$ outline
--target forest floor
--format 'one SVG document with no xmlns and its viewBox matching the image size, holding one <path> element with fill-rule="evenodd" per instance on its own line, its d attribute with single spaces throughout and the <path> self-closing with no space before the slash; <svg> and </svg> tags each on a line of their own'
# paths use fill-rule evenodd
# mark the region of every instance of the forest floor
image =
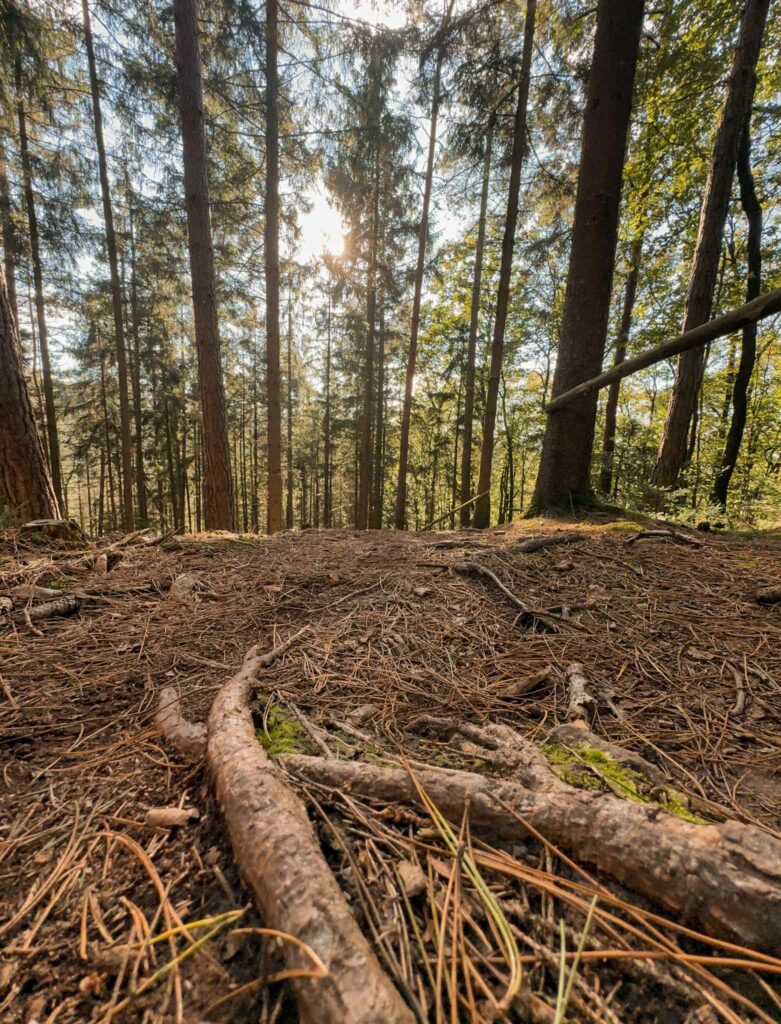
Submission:
<svg viewBox="0 0 781 1024">
<path fill-rule="evenodd" d="M 237 929 L 235 911 L 248 905 L 204 763 L 187 760 L 161 737 L 154 720 L 161 687 L 176 686 L 189 719 L 204 722 L 214 698 L 253 643 L 265 650 L 306 626 L 310 627 L 263 677 L 257 727 L 272 755 L 294 749 L 304 736 L 297 710 L 320 747 L 349 760 L 369 737 L 375 757 L 492 771 L 490 755 L 462 742 L 421 735 L 413 727 L 423 714 L 469 725 L 502 721 L 539 745 L 568 714 L 567 667 L 580 662 L 594 698 L 594 732 L 649 759 L 690 799 L 693 811 L 735 818 L 778 836 L 781 825 L 781 605 L 758 605 L 756 590 L 781 581 L 781 537 L 696 535 L 637 538 L 638 524 L 604 519 L 582 523 L 530 521 L 482 533 L 287 532 L 276 537 L 186 536 L 116 548 L 122 559 L 106 573 L 81 551 L 20 541 L 9 533 L 0 545 L 0 599 L 25 584 L 82 594 L 77 612 L 26 626 L 16 613 L 0 621 L 2 785 L 0 800 L 0 1018 L 5 1021 L 291 1021 L 296 1017 L 286 984 L 267 980 L 279 967 L 279 940 Z M 570 862 L 532 841 L 510 844 L 475 833 L 467 847 L 483 852 L 484 877 L 510 920 L 534 1006 L 517 1004 L 510 1019 L 554 1020 L 562 923 L 570 954 L 582 935 L 590 888 L 603 883 L 638 911 L 594 914 L 569 1003 L 568 1020 L 624 1022 L 780 1020 L 779 967 L 748 971 L 713 959 L 726 952 L 647 915 L 650 903 L 604 878 L 584 878 Z M 465 878 L 454 910 L 453 854 L 425 811 L 380 803 L 290 775 L 317 826 L 324 851 L 383 965 L 422 1018 L 485 1021 L 510 972 L 470 881 Z M 578 533 L 575 542 L 525 553 L 517 548 L 524 539 L 561 530 Z M 539 615 L 521 612 L 489 577 L 450 568 L 465 561 L 482 565 Z M 147 811 L 160 807 L 193 809 L 179 827 L 156 824 Z M 644 958 L 628 950 L 649 948 L 652 927 L 669 952 Z M 261 926 L 256 910 L 246 909 L 240 928 Z M 453 986 L 462 992 L 459 1012 L 451 1015 Z"/>
</svg>

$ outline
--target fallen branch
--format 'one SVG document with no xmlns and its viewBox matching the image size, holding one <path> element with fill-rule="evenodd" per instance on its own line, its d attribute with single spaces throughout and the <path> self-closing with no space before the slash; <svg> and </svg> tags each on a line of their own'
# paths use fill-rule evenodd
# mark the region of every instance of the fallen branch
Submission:
<svg viewBox="0 0 781 1024">
<path fill-rule="evenodd" d="M 44 621 L 51 618 L 69 616 L 78 611 L 82 603 L 81 598 L 75 595 L 66 594 L 56 599 L 34 607 L 22 609 L 18 614 L 31 632 L 40 637 L 44 636 L 43 632 L 35 627 L 32 623 Z"/>
<path fill-rule="evenodd" d="M 781 585 L 774 585 L 758 590 L 755 596 L 756 601 L 761 604 L 773 604 L 781 602 Z"/>
<path fill-rule="evenodd" d="M 269 926 L 294 936 L 313 950 L 329 970 L 322 979 L 299 978 L 293 983 L 304 1021 L 339 1021 L 348 1024 L 412 1024 L 414 1017 L 386 975 L 357 924 L 324 857 L 305 808 L 258 743 L 249 704 L 260 668 L 268 666 L 295 638 L 262 656 L 252 647 L 241 669 L 220 691 L 209 717 L 208 757 L 218 801 L 224 813 L 236 860 Z M 307 965 L 300 952 L 287 944 L 283 953 L 291 970 Z"/>
<path fill-rule="evenodd" d="M 696 548 L 700 548 L 704 545 L 700 540 L 683 533 L 665 530 L 653 529 L 639 531 L 626 541 L 627 546 L 643 540 L 657 540 L 689 546 Z"/>
<path fill-rule="evenodd" d="M 569 688 L 568 717 L 571 722 L 581 723 L 587 726 L 593 721 L 596 713 L 597 701 L 595 697 L 591 692 L 588 679 L 586 678 L 584 666 L 580 663 L 571 663 L 566 670 L 566 676 Z"/>
<path fill-rule="evenodd" d="M 561 625 L 567 623 L 564 619 L 551 613 L 544 612 L 530 607 L 523 602 L 518 596 L 505 586 L 492 570 L 478 562 L 472 561 L 456 561 L 451 564 L 450 568 L 455 572 L 462 575 L 477 574 L 489 579 L 513 605 L 521 610 L 521 621 L 531 626 L 536 622 L 543 624 L 550 631 L 556 633 L 560 632 Z"/>
<path fill-rule="evenodd" d="M 708 342 L 737 331 L 744 327 L 781 311 L 781 288 L 777 288 L 725 314 L 623 362 L 557 396 L 548 404 L 547 411 L 552 413 L 567 405 L 576 398 L 598 390 L 663 360 L 703 345 Z"/>
<path fill-rule="evenodd" d="M 472 828 L 488 830 L 511 842 L 529 836 L 522 820 L 528 820 L 551 842 L 653 901 L 711 935 L 738 942 L 777 956 L 781 949 L 781 842 L 758 829 L 732 821 L 717 825 L 691 823 L 662 811 L 658 806 L 623 800 L 613 795 L 569 786 L 550 771 L 545 775 L 537 767 L 525 774 L 530 788 L 513 781 L 463 771 L 415 769 L 416 779 L 431 799 L 451 821 L 460 821 L 467 808 Z M 420 799 L 413 780 L 406 771 L 359 762 L 338 761 L 302 755 L 284 756 L 284 766 L 298 777 L 388 804 L 403 803 L 419 807 Z"/>
<path fill-rule="evenodd" d="M 523 541 L 512 544 L 510 547 L 513 552 L 524 553 L 532 553 L 543 549 L 549 547 L 574 543 L 583 539 L 583 535 L 577 532 L 561 532 L 553 534 L 531 537 Z"/>
</svg>

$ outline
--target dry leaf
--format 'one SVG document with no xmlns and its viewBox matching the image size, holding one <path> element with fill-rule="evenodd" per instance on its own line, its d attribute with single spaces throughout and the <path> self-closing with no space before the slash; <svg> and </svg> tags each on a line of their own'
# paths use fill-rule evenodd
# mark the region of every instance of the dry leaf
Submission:
<svg viewBox="0 0 781 1024">
<path fill-rule="evenodd" d="M 406 860 L 402 860 L 397 867 L 400 880 L 407 897 L 412 898 L 418 895 L 424 891 L 426 887 L 426 878 L 420 866 L 415 862 Z"/>
</svg>

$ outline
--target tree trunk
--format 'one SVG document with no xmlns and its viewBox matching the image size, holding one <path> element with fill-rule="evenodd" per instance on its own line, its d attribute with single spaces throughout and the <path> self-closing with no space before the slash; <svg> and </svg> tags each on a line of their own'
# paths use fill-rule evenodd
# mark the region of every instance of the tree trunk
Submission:
<svg viewBox="0 0 781 1024">
<path fill-rule="evenodd" d="M 22 75 L 21 60 L 17 57 L 15 64 L 15 83 L 18 125 L 26 207 L 27 213 L 35 295 L 36 314 L 41 355 L 44 395 L 46 411 L 46 430 L 52 483 L 58 506 L 63 507 L 60 452 L 48 342 L 48 334 L 44 298 L 42 269 L 40 253 L 38 224 L 32 180 L 32 171 L 27 134 L 25 109 L 22 97 Z"/>
<path fill-rule="evenodd" d="M 385 390 L 385 308 L 384 287 L 381 281 L 378 306 L 377 392 L 376 403 L 374 448 L 373 493 L 370 525 L 374 529 L 382 529 L 383 522 L 384 482 Z"/>
<path fill-rule="evenodd" d="M 268 533 L 274 533 L 282 528 L 281 420 L 280 385 L 279 271 L 279 164 L 278 59 L 278 0 L 266 0 L 266 163 L 265 234 L 266 317 L 267 331 L 267 412 L 268 434 L 267 466 L 268 482 Z"/>
<path fill-rule="evenodd" d="M 202 71 L 197 24 L 196 0 L 174 0 L 176 59 L 179 80 L 185 192 L 200 396 L 203 419 L 205 529 L 234 530 L 233 495 L 220 350 L 220 343 L 211 227 L 206 134 L 204 120 Z"/>
<path fill-rule="evenodd" d="M 0 274 L 0 510 L 6 508 L 9 513 L 23 520 L 59 517 L 58 503 L 53 489 L 35 422 L 24 376 L 16 321 L 5 284 L 4 277 Z"/>
<path fill-rule="evenodd" d="M 644 5 L 642 0 L 626 0 L 622 4 L 599 0 L 591 71 L 588 85 L 571 250 L 559 349 L 553 384 L 554 397 L 599 372 L 603 359 L 612 285 L 625 152 Z M 532 508 L 535 513 L 586 503 L 591 497 L 589 473 L 596 420 L 597 398 L 593 394 L 577 400 L 556 414 L 549 412 Z"/>
<path fill-rule="evenodd" d="M 323 506 L 323 523 L 326 528 L 332 527 L 332 480 L 331 451 L 331 310 L 332 304 L 331 283 L 329 278 L 328 288 L 327 327 L 325 373 L 324 445 L 324 483 Z"/>
<path fill-rule="evenodd" d="M 637 288 L 642 248 L 642 235 L 633 241 L 630 258 L 630 266 L 626 280 L 621 320 L 613 366 L 620 366 L 625 360 Z M 613 461 L 615 446 L 617 411 L 620 392 L 620 382 L 616 381 L 610 388 L 607 399 L 605 415 L 605 425 L 602 450 L 602 464 L 600 476 L 600 492 L 608 496 L 611 492 L 613 475 Z"/>
<path fill-rule="evenodd" d="M 355 525 L 360 529 L 368 529 L 372 488 L 372 421 L 374 413 L 374 357 L 376 325 L 377 261 L 379 207 L 379 169 L 380 163 L 379 142 L 375 143 L 372 191 L 371 222 L 368 261 L 367 298 L 367 317 L 361 428 L 358 505 Z"/>
<path fill-rule="evenodd" d="M 740 30 L 702 205 L 696 247 L 685 307 L 682 334 L 710 320 L 719 262 L 723 230 L 728 211 L 741 134 L 751 110 L 756 81 L 756 67 L 770 0 L 747 0 L 742 15 Z M 652 477 L 654 485 L 661 488 L 674 488 L 686 458 L 687 436 L 703 377 L 704 350 L 696 349 L 679 356 L 669 407 Z"/>
<path fill-rule="evenodd" d="M 0 142 L 0 226 L 3 249 L 5 277 L 10 309 L 14 319 L 18 333 L 19 327 L 16 279 L 17 244 L 13 221 L 10 191 L 5 166 L 5 155 L 4 148 Z"/>
<path fill-rule="evenodd" d="M 756 358 L 757 324 L 752 322 L 743 328 L 739 363 L 733 386 L 732 397 L 733 413 L 725 444 L 720 471 L 715 481 L 712 494 L 714 502 L 726 508 L 729 486 L 739 454 L 747 417 L 749 386 Z M 739 151 L 737 166 L 740 189 L 741 204 L 748 222 L 746 298 L 750 301 L 759 295 L 761 286 L 761 266 L 762 209 L 756 192 L 751 165 L 749 115 Z"/>
<path fill-rule="evenodd" d="M 536 14 L 536 0 L 527 0 L 520 82 L 514 122 L 510 179 L 500 268 L 494 329 L 483 428 L 479 477 L 477 491 L 480 496 L 475 503 L 473 525 L 477 528 L 487 528 L 490 524 L 491 501 L 490 494 L 496 416 L 505 330 L 509 300 L 513 256 L 518 213 L 521 173 L 526 142 L 527 111 Z"/>
<path fill-rule="evenodd" d="M 493 116 L 489 121 L 485 141 L 483 173 L 470 310 L 470 326 L 468 342 L 464 405 L 463 444 L 460 499 L 462 506 L 460 513 L 460 526 L 465 529 L 470 526 L 471 508 L 468 503 L 472 495 L 472 447 L 475 391 L 476 348 L 479 324 L 481 291 L 491 164 L 494 121 Z"/>
<path fill-rule="evenodd" d="M 88 63 L 96 144 L 105 228 L 105 237 L 110 273 L 110 281 L 114 322 L 119 392 L 123 494 L 122 499 L 123 526 L 128 533 L 134 529 L 132 450 L 127 362 L 124 334 L 122 292 L 118 267 L 117 248 L 103 131 L 98 79 L 89 12 L 88 0 L 82 0 L 83 25 Z"/>
<path fill-rule="evenodd" d="M 433 179 L 441 85 L 441 74 L 445 51 L 441 45 L 437 53 L 432 89 L 432 100 L 426 173 L 424 185 L 423 204 L 418 236 L 418 248 L 408 354 L 402 412 L 395 518 L 395 528 L 401 530 L 406 528 L 407 471 L 413 385 L 415 375 L 422 292 L 428 236 L 429 213 Z"/>
<path fill-rule="evenodd" d="M 293 446 L 292 423 L 292 288 L 289 292 L 288 308 L 287 341 L 287 373 L 286 432 L 286 529 L 292 529 L 294 516 L 293 485 Z"/>
<path fill-rule="evenodd" d="M 138 522 L 140 527 L 145 528 L 149 525 L 144 464 L 143 437 L 143 419 L 141 399 L 141 369 L 140 336 L 137 284 L 137 269 L 135 243 L 133 197 L 128 178 L 127 191 L 129 210 L 130 259 L 130 294 L 131 328 L 133 345 L 132 374 L 133 403 L 134 409 L 136 494 L 138 510 Z"/>
</svg>

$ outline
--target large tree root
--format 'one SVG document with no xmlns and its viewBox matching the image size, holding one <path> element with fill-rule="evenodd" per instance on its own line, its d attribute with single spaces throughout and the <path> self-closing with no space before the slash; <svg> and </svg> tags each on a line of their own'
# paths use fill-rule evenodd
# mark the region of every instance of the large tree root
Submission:
<svg viewBox="0 0 781 1024">
<path fill-rule="evenodd" d="M 415 1019 L 379 963 L 354 918 L 327 863 L 301 800 L 293 793 L 257 741 L 249 703 L 259 670 L 274 657 L 259 655 L 254 647 L 247 653 L 242 669 L 221 689 L 209 717 L 208 758 L 214 780 L 217 797 L 226 820 L 236 860 L 269 926 L 292 935 L 312 948 L 328 969 L 325 979 L 299 978 L 293 982 L 304 1020 L 311 1022 L 343 1022 L 347 1024 L 411 1024 Z M 291 944 L 284 945 L 290 968 L 305 969 L 310 965 Z M 279 647 L 271 655 L 282 653 Z"/>
<path fill-rule="evenodd" d="M 781 842 L 755 828 L 732 821 L 717 825 L 695 824 L 662 811 L 658 806 L 632 802 L 608 794 L 570 787 L 543 765 L 545 758 L 518 737 L 518 774 L 525 784 L 463 771 L 415 769 L 417 779 L 440 810 L 453 821 L 459 821 L 468 806 L 471 826 L 489 830 L 510 841 L 529 835 L 519 815 L 556 845 L 707 932 L 776 955 L 781 951 Z M 284 758 L 285 767 L 302 778 L 348 790 L 360 796 L 390 803 L 420 804 L 416 788 L 408 772 L 367 763 L 338 761 L 292 754 Z"/>
</svg>

